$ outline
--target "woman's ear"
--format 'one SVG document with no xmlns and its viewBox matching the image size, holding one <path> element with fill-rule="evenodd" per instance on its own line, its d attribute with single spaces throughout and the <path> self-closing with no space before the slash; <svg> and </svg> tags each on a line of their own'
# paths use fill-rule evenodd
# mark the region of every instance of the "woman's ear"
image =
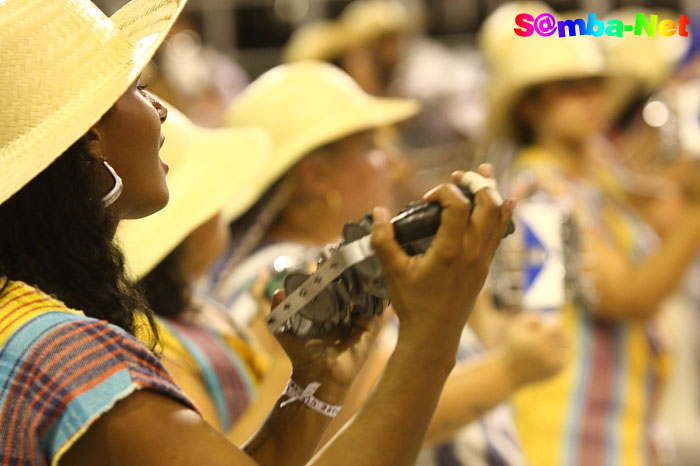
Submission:
<svg viewBox="0 0 700 466">
<path fill-rule="evenodd" d="M 311 198 L 323 197 L 327 191 L 331 188 L 331 168 L 323 155 L 318 156 L 311 155 L 303 159 L 296 168 L 295 173 L 298 180 L 300 190 L 304 192 Z"/>
<path fill-rule="evenodd" d="M 95 125 L 89 129 L 84 137 L 88 154 L 92 157 L 95 161 L 100 162 L 106 158 L 102 153 L 101 144 L 101 134 L 99 130 Z"/>
</svg>

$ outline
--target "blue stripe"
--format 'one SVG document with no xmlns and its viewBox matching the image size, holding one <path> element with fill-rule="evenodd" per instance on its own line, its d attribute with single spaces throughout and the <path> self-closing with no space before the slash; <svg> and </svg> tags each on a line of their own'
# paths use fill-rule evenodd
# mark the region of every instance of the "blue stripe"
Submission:
<svg viewBox="0 0 700 466">
<path fill-rule="evenodd" d="M 643 458 L 644 464 L 649 465 L 654 464 L 652 451 L 651 450 L 651 441 L 650 437 L 651 433 L 649 430 L 650 426 L 650 419 L 653 411 L 654 393 L 656 389 L 657 375 L 654 366 L 651 364 L 647 364 L 647 373 L 645 378 L 646 392 L 646 400 L 645 407 L 647 411 L 644 414 L 644 429 L 642 433 L 642 438 L 640 439 L 643 446 Z"/>
<path fill-rule="evenodd" d="M 184 335 L 166 321 L 166 319 L 158 319 L 160 323 L 167 327 L 180 341 L 195 361 L 197 365 L 208 392 L 213 400 L 223 429 L 227 431 L 230 427 L 231 422 L 228 413 L 228 405 L 225 398 L 222 385 L 216 373 L 205 354 L 193 343 Z"/>
<path fill-rule="evenodd" d="M 50 332 L 64 324 L 78 320 L 88 320 L 85 316 L 72 314 L 60 311 L 47 311 L 29 320 L 16 329 L 0 349 L 0 380 L 4 381 L 0 394 L 0 410 L 4 405 L 11 391 L 7 386 L 13 382 L 17 372 L 27 356 Z"/>
<path fill-rule="evenodd" d="M 245 385 L 247 394 L 250 399 L 254 398 L 256 391 L 256 385 L 251 375 L 249 367 L 245 363 L 240 357 L 240 355 L 227 343 L 223 337 L 215 332 L 211 331 L 210 332 L 220 343 L 224 348 L 229 349 L 225 353 L 236 368 L 238 374 Z"/>
<path fill-rule="evenodd" d="M 574 389 L 571 393 L 571 397 L 569 401 L 569 409 L 568 420 L 563 431 L 564 438 L 562 444 L 563 445 L 561 465 L 575 465 L 578 454 L 578 438 L 580 434 L 579 429 L 581 425 L 582 421 L 585 387 L 587 381 L 590 367 L 591 333 L 591 316 L 583 309 L 578 309 L 574 311 L 580 320 L 576 337 L 582 350 L 578 351 L 578 359 L 576 363 L 577 372 L 574 376 Z"/>
<path fill-rule="evenodd" d="M 613 394 L 610 407 L 606 416 L 605 439 L 605 464 L 612 466 L 616 465 L 620 456 L 620 432 L 621 418 L 623 414 L 622 404 L 624 393 L 626 392 L 629 381 L 626 375 L 628 361 L 625 349 L 626 349 L 628 338 L 628 330 L 627 325 L 616 325 L 615 330 L 615 352 L 613 356 L 613 379 L 612 384 L 613 390 Z"/>
<path fill-rule="evenodd" d="M 47 458 L 53 458 L 59 449 L 74 436 L 77 431 L 95 420 L 102 414 L 111 409 L 115 403 L 132 393 L 138 387 L 133 382 L 127 369 L 123 369 L 106 379 L 95 387 L 73 399 L 51 425 L 40 440 L 41 450 Z"/>
</svg>

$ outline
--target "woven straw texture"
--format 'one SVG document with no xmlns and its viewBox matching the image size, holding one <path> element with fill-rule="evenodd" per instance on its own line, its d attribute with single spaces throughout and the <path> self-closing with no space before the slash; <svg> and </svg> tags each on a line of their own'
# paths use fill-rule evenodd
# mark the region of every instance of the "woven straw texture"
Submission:
<svg viewBox="0 0 700 466">
<path fill-rule="evenodd" d="M 0 0 L 0 109 L 0 172 L 3 178 L 0 184 L 0 203 L 4 202 L 50 164 L 87 131 L 121 96 L 151 58 L 184 5 L 185 0 L 133 0 L 116 14 L 117 22 L 113 22 L 88 0 Z"/>
</svg>

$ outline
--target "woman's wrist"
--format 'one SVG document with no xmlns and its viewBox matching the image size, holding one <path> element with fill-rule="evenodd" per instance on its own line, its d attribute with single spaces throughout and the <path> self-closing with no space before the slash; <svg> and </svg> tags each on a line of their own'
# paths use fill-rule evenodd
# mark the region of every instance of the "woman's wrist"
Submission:
<svg viewBox="0 0 700 466">
<path fill-rule="evenodd" d="M 300 387 L 304 389 L 313 383 L 319 383 L 320 385 L 314 393 L 314 397 L 326 403 L 333 405 L 342 405 L 349 390 L 351 384 L 339 383 L 321 374 L 301 370 L 293 369 L 291 379 L 295 383 Z"/>
</svg>

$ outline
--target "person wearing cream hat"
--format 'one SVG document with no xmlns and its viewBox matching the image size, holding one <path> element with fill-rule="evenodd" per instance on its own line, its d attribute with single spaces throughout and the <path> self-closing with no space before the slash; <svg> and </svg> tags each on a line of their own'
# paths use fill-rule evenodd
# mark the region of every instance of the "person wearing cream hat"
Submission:
<svg viewBox="0 0 700 466">
<path fill-rule="evenodd" d="M 669 360 L 665 327 L 657 315 L 661 301 L 676 288 L 700 246 L 697 196 L 685 222 L 660 241 L 638 215 L 611 165 L 590 144 L 605 130 L 605 99 L 602 83 L 596 77 L 604 74 L 603 58 L 592 37 L 518 37 L 512 32 L 515 15 L 526 12 L 535 16 L 552 10 L 540 2 L 516 2 L 503 5 L 485 22 L 479 39 L 492 71 L 491 113 L 490 120 L 494 135 L 511 138 L 523 146 L 512 167 L 515 182 L 526 179 L 536 179 L 535 195 L 521 203 L 522 212 L 515 217 L 529 228 L 540 245 L 551 244 L 551 230 L 541 231 L 543 214 L 561 224 L 569 217 L 580 233 L 573 252 L 587 258 L 586 265 L 564 262 L 565 278 L 549 282 L 552 291 L 563 291 L 561 301 L 521 301 L 519 306 L 532 312 L 553 312 L 562 318 L 567 336 L 571 339 L 571 364 L 553 379 L 520 390 L 513 398 L 515 421 L 529 462 L 539 465 L 570 464 L 640 464 L 654 461 L 652 440 L 648 434 L 653 429 L 656 400 L 666 374 Z M 527 292 L 531 283 L 519 283 L 519 287 Z M 559 240 L 566 247 L 572 247 L 563 237 Z M 572 280 L 578 284 L 574 290 L 568 287 Z M 511 245 L 516 251 L 524 246 Z"/>
<path fill-rule="evenodd" d="M 139 283 L 150 306 L 155 313 L 162 350 L 161 361 L 188 396 L 192 398 L 207 422 L 216 427 L 236 444 L 242 444 L 259 426 L 288 380 L 289 360 L 280 348 L 272 355 L 263 353 L 244 329 L 237 328 L 216 304 L 193 294 L 194 283 L 202 276 L 212 261 L 222 253 L 228 243 L 228 225 L 236 211 L 222 212 L 223 208 L 244 194 L 247 179 L 261 175 L 270 161 L 274 143 L 264 130 L 254 127 L 208 129 L 196 126 L 182 113 L 169 106 L 169 118 L 162 128 L 168 143 L 161 151 L 161 157 L 169 166 L 168 182 L 170 197 L 169 205 L 149 218 L 122 222 L 117 233 L 117 241 L 124 251 L 128 273 Z M 269 365 L 268 356 L 275 356 Z"/>
<path fill-rule="evenodd" d="M 366 91 L 375 95 L 386 95 L 394 70 L 402 54 L 405 36 L 418 29 L 420 15 L 418 11 L 410 10 L 399 0 L 356 0 L 348 5 L 337 20 L 313 22 L 300 28 L 291 38 L 285 49 L 283 58 L 286 63 L 307 60 L 321 60 L 328 61 L 344 69 Z"/>
<path fill-rule="evenodd" d="M 151 351 L 134 338 L 136 315 L 149 315 L 148 306 L 128 280 L 121 252 L 112 239 L 120 219 L 145 217 L 167 204 L 166 167 L 157 155 L 163 142 L 160 128 L 168 111 L 140 85 L 139 76 L 186 2 L 173 0 L 132 0 L 109 19 L 89 0 L 3 0 L 0 4 L 0 40 L 1 44 L 0 91 L 0 225 L 0 397 L 1 463 L 26 465 L 165 464 L 307 464 L 329 419 L 295 398 L 277 407 L 242 452 L 207 424 Z M 448 338 L 426 351 L 432 330 L 449 334 L 453 319 L 466 319 L 494 250 L 509 221 L 512 204 L 500 209 L 481 196 L 467 232 L 465 199 L 444 188 L 431 197 L 442 204 L 445 223 L 432 251 L 424 260 L 408 262 L 394 241 L 386 210 L 376 211 L 374 248 L 385 267 L 397 301 L 409 303 L 399 308 L 412 337 L 397 355 L 365 411 L 314 460 L 314 464 L 339 464 L 343 460 L 380 464 L 411 461 L 432 411 L 432 400 L 440 390 L 443 371 L 449 368 L 453 342 Z M 321 352 L 320 361 L 311 359 L 304 342 L 288 336 L 284 345 L 294 364 L 296 381 L 319 381 L 326 401 L 341 402 L 372 342 L 371 333 L 357 329 L 354 340 L 335 341 L 331 352 Z M 445 288 L 446 278 L 466 275 L 470 275 L 471 288 Z M 410 387 L 413 371 L 408 361 L 425 369 L 421 386 Z M 420 292 L 415 277 L 442 277 Z M 435 258 L 436 251 L 453 259 L 451 269 Z M 463 250 L 449 241 L 455 236 L 469 245 Z M 382 411 L 407 412 L 411 414 L 387 418 Z M 379 437 L 382 431 L 393 432 L 389 442 Z M 368 451 L 355 448 L 359 441 Z"/>
<path fill-rule="evenodd" d="M 266 171 L 250 179 L 247 199 L 241 198 L 228 208 L 247 212 L 232 225 L 235 244 L 214 269 L 210 286 L 215 296 L 228 306 L 239 297 L 238 289 L 248 268 L 239 264 L 262 243 L 276 244 L 285 238 L 297 244 L 286 253 L 293 257 L 310 245 L 320 246 L 335 239 L 346 222 L 359 219 L 375 205 L 393 205 L 392 156 L 378 148 L 373 137 L 375 129 L 410 118 L 418 112 L 418 104 L 412 100 L 379 98 L 366 94 L 350 76 L 331 64 L 313 61 L 306 61 L 279 66 L 267 72 L 252 84 L 230 105 L 225 118 L 229 125 L 257 125 L 265 129 L 274 139 L 275 151 Z M 264 265 L 253 267 L 253 276 L 269 265 L 263 260 Z M 285 249 L 285 244 L 269 248 L 269 253 Z M 249 325 L 248 315 L 240 324 Z M 266 253 L 255 256 L 270 256 Z"/>
</svg>

